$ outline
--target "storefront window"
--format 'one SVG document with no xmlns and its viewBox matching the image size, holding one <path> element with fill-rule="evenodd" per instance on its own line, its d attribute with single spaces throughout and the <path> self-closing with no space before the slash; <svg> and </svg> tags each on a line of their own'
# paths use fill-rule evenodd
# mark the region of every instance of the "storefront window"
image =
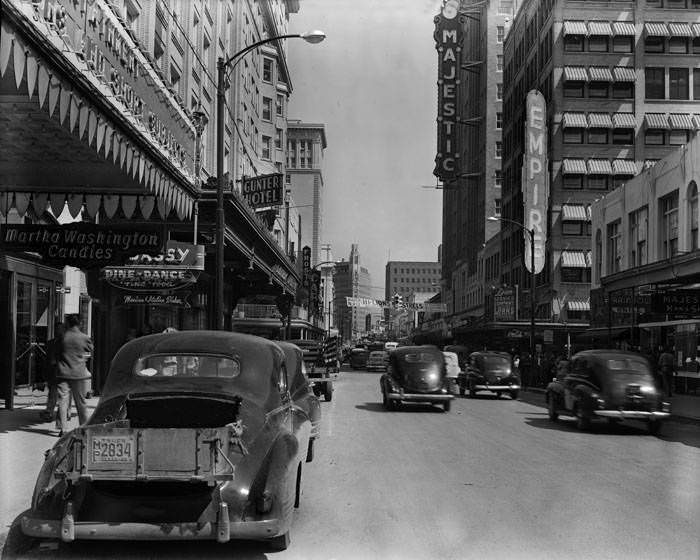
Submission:
<svg viewBox="0 0 700 560">
<path fill-rule="evenodd" d="M 630 267 L 636 267 L 647 264 L 647 240 L 648 218 L 648 210 L 646 206 L 629 214 L 629 246 Z"/>
</svg>

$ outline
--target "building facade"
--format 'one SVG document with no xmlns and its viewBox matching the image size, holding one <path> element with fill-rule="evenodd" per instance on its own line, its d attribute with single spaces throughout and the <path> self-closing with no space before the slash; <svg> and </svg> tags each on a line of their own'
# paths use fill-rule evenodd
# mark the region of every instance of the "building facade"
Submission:
<svg viewBox="0 0 700 560">
<path fill-rule="evenodd" d="M 372 286 L 371 276 L 367 268 L 361 265 L 359 248 L 358 244 L 352 244 L 349 259 L 338 261 L 335 265 L 335 273 L 333 277 L 334 285 L 334 322 L 342 341 L 347 343 L 358 340 L 368 332 L 366 325 L 366 317 L 369 315 L 373 317 L 370 324 L 374 324 L 381 315 L 378 308 L 370 307 L 348 307 L 346 298 L 350 297 L 359 298 L 372 298 L 374 293 Z"/>
</svg>

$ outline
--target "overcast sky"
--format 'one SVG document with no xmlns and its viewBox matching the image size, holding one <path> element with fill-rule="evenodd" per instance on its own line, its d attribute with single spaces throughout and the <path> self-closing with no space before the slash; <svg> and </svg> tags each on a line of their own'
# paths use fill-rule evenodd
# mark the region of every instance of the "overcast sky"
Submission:
<svg viewBox="0 0 700 560">
<path fill-rule="evenodd" d="M 361 264 L 369 269 L 374 286 L 383 286 L 386 260 L 413 260 L 436 261 L 441 235 L 441 190 L 422 189 L 420 185 L 435 185 L 433 170 L 436 151 L 437 79 L 437 53 L 432 35 L 434 30 L 433 17 L 439 12 L 440 0 L 300 0 L 300 12 L 290 15 L 290 33 L 319 29 L 328 35 L 324 42 L 313 46 L 300 40 L 288 41 L 288 59 L 293 87 L 288 118 L 325 125 L 327 140 L 323 166 L 324 192 L 322 243 L 331 243 L 333 259 L 348 258 L 351 244 L 358 242 Z"/>
</svg>

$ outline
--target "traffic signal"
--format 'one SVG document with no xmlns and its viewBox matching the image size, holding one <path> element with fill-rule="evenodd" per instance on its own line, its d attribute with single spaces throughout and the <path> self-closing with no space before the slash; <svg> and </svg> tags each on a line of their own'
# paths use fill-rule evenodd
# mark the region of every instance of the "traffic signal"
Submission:
<svg viewBox="0 0 700 560">
<path fill-rule="evenodd" d="M 397 293 L 396 295 L 395 293 L 392 299 L 392 304 L 393 308 L 397 309 L 403 307 L 403 299 L 401 295 Z"/>
</svg>

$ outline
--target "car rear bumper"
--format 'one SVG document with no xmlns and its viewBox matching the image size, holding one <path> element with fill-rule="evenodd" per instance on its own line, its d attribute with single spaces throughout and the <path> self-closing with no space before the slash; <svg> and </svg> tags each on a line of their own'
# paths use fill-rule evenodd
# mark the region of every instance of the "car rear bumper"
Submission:
<svg viewBox="0 0 700 560">
<path fill-rule="evenodd" d="M 661 420 L 670 417 L 670 412 L 653 411 L 653 412 L 648 411 L 626 410 L 597 410 L 592 413 L 598 416 L 610 418 L 629 419 L 638 419 Z"/>
<path fill-rule="evenodd" d="M 505 384 L 499 385 L 481 384 L 477 384 L 473 387 L 477 390 L 501 391 L 518 390 L 521 388 L 520 384 Z"/>
<path fill-rule="evenodd" d="M 454 395 L 447 393 L 428 394 L 414 393 L 399 393 L 393 392 L 387 394 L 387 398 L 393 400 L 410 401 L 417 402 L 421 401 L 426 402 L 441 402 L 454 399 Z"/>
</svg>

